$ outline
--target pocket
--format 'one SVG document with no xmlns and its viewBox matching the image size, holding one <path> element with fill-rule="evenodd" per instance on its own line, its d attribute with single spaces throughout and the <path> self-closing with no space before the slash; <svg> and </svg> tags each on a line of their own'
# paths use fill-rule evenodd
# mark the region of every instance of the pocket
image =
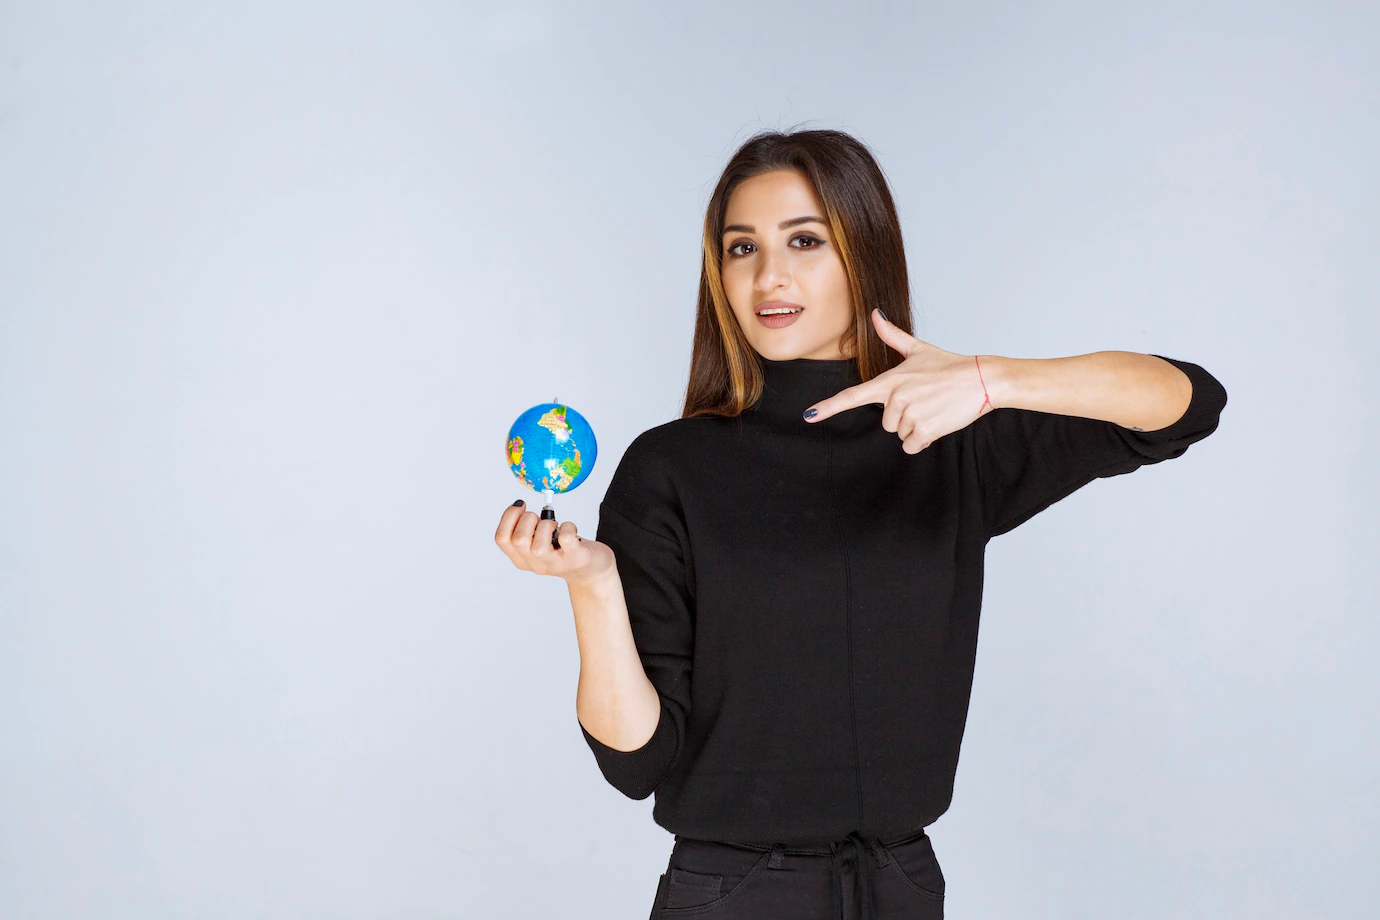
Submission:
<svg viewBox="0 0 1380 920">
<path fill-rule="evenodd" d="M 696 916 L 708 913 L 735 902 L 758 881 L 767 870 L 770 851 L 759 854 L 727 848 L 688 847 L 678 843 L 665 874 L 666 891 L 658 917 Z"/>
<path fill-rule="evenodd" d="M 723 878 L 722 874 L 707 874 L 672 867 L 669 872 L 668 893 L 664 907 L 677 908 L 701 906 L 721 898 Z"/>
<path fill-rule="evenodd" d="M 883 845 L 883 849 L 892 857 L 888 865 L 915 893 L 932 900 L 942 900 L 945 895 L 945 882 L 942 870 L 933 849 L 931 840 L 926 833 L 912 839 L 891 845 Z"/>
</svg>

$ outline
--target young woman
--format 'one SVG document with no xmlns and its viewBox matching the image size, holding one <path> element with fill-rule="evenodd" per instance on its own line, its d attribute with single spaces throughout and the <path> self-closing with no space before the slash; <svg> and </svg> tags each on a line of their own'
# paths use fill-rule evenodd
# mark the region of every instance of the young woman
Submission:
<svg viewBox="0 0 1380 920">
<path fill-rule="evenodd" d="M 623 455 L 601 505 L 596 541 L 581 539 L 574 523 L 542 521 L 520 501 L 504 511 L 494 539 L 520 569 L 565 578 L 574 612 L 581 664 L 576 709 L 582 732 L 607 782 L 635 800 L 655 794 L 654 820 L 676 837 L 651 910 L 654 918 L 942 917 L 946 882 L 925 829 L 949 807 L 973 678 L 986 543 L 1092 481 L 1177 457 L 1214 431 L 1227 399 L 1223 386 L 1199 364 L 1118 350 L 1046 360 L 955 354 L 911 336 L 908 279 L 899 223 L 884 174 L 863 144 L 839 131 L 757 134 L 734 153 L 709 202 L 690 376 L 682 417 L 639 434 Z"/>
</svg>

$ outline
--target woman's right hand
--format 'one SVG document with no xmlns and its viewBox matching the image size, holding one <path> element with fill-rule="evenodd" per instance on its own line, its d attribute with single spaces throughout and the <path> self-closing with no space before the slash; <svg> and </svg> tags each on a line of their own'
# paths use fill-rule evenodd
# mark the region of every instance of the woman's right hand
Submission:
<svg viewBox="0 0 1380 920">
<path fill-rule="evenodd" d="M 608 546 L 595 540 L 586 540 L 578 536 L 576 525 L 569 520 L 558 524 L 552 519 L 541 520 L 537 513 L 525 509 L 525 503 L 510 505 L 502 514 L 495 536 L 495 542 L 519 569 L 541 574 L 559 576 L 571 583 L 595 579 L 615 568 L 614 554 Z M 552 546 L 552 532 L 558 533 L 559 549 Z"/>
</svg>

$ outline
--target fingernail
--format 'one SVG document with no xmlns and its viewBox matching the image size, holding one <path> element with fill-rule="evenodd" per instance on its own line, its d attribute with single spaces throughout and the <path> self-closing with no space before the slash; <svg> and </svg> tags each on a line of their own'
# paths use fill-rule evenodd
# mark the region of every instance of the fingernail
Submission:
<svg viewBox="0 0 1380 920">
<path fill-rule="evenodd" d="M 524 505 L 525 503 L 523 499 L 519 499 L 513 503 L 513 507 Z"/>
<path fill-rule="evenodd" d="M 814 417 L 817 413 L 817 409 L 812 408 L 807 410 L 803 413 L 803 417 L 808 420 Z"/>
<path fill-rule="evenodd" d="M 879 307 L 878 310 L 884 320 L 889 323 L 891 322 L 884 312 Z"/>
</svg>

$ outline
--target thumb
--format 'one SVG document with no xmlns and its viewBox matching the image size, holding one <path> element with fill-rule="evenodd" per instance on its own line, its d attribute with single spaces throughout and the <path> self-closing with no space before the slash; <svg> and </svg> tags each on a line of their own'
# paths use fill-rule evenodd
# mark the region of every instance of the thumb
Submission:
<svg viewBox="0 0 1380 920">
<path fill-rule="evenodd" d="M 883 342 L 907 358 L 914 353 L 924 343 L 885 319 L 880 309 L 874 309 L 872 313 L 874 326 Z"/>
</svg>

